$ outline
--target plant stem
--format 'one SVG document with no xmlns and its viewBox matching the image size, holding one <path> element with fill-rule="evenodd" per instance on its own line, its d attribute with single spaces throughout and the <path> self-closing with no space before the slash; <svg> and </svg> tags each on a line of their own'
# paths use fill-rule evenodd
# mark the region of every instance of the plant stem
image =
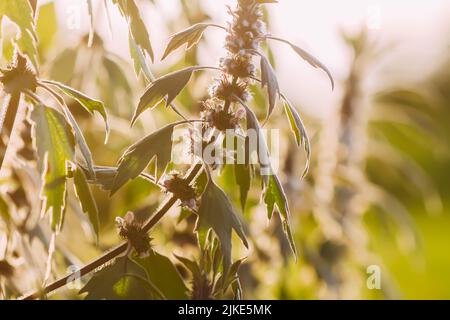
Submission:
<svg viewBox="0 0 450 320">
<path fill-rule="evenodd" d="M 30 300 L 39 299 L 43 294 L 47 294 L 55 290 L 64 286 L 70 282 L 75 280 L 79 277 L 83 276 L 93 271 L 114 258 L 125 252 L 128 246 L 128 242 L 124 242 L 116 247 L 80 269 L 47 285 L 41 290 L 33 293 L 22 298 L 25 300 Z M 178 200 L 176 197 L 172 196 L 152 217 L 143 227 L 143 231 L 147 232 L 156 225 Z M 186 176 L 186 180 L 191 183 L 202 169 L 202 164 L 197 162 Z"/>
<path fill-rule="evenodd" d="M 9 142 L 13 129 L 18 109 L 20 102 L 21 92 L 13 92 L 10 96 L 7 104 L 5 107 L 6 109 L 5 116 L 2 123 L 0 123 L 0 170 L 1 170 L 6 153 Z M 5 140 L 1 138 L 4 136 Z"/>
</svg>

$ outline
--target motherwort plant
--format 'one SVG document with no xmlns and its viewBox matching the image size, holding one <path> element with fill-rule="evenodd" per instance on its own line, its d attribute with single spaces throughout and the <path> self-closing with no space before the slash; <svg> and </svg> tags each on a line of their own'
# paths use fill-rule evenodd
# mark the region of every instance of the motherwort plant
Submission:
<svg viewBox="0 0 450 320">
<path fill-rule="evenodd" d="M 175 128 L 182 125 L 201 124 L 201 128 L 209 133 L 200 137 L 203 148 L 216 144 L 222 144 L 223 137 L 231 132 L 238 146 L 226 147 L 225 154 L 232 158 L 240 193 L 242 207 L 244 207 L 255 169 L 259 166 L 262 183 L 262 200 L 266 207 L 269 220 L 276 211 L 280 214 L 284 232 L 295 256 L 297 253 L 290 226 L 290 213 L 287 199 L 281 181 L 272 169 L 269 152 L 261 130 L 263 126 L 251 107 L 252 94 L 249 86 L 256 83 L 267 90 L 267 109 L 265 122 L 269 121 L 280 99 L 298 146 L 304 146 L 308 159 L 304 173 L 308 170 L 310 150 L 310 145 L 306 131 L 298 111 L 281 92 L 275 72 L 261 46 L 264 41 L 277 41 L 288 45 L 302 58 L 314 67 L 325 71 L 334 87 L 333 80 L 327 68 L 315 58 L 299 47 L 286 40 L 270 35 L 266 30 L 261 8 L 264 4 L 277 2 L 272 0 L 238 0 L 235 8 L 227 8 L 231 19 L 226 27 L 211 23 L 198 23 L 172 36 L 163 55 L 163 59 L 179 48 L 185 45 L 190 48 L 197 44 L 207 28 L 218 28 L 226 31 L 225 40 L 226 55 L 220 59 L 220 66 L 191 66 L 155 79 L 146 63 L 146 57 L 154 58 L 150 43 L 138 38 L 143 35 L 137 31 L 143 22 L 134 10 L 136 6 L 133 1 L 113 0 L 130 24 L 130 44 L 137 71 L 143 73 L 150 83 L 140 99 L 131 122 L 135 123 L 144 111 L 155 108 L 162 102 L 182 116 L 183 120 L 169 124 L 143 138 L 129 147 L 121 157 L 116 168 L 110 168 L 106 175 L 105 168 L 93 167 L 94 172 L 84 171 L 88 181 L 93 184 L 100 184 L 113 195 L 129 181 L 142 176 L 155 183 L 170 196 L 159 208 L 148 221 L 136 221 L 137 217 L 130 213 L 123 219 L 118 219 L 120 235 L 125 242 L 79 270 L 77 275 L 84 275 L 122 254 L 127 253 L 97 272 L 82 290 L 90 298 L 118 298 L 129 295 L 140 298 L 171 298 L 178 291 L 178 298 L 188 297 L 203 299 L 225 297 L 231 290 L 238 299 L 242 296 L 238 273 L 242 260 L 232 261 L 232 231 L 236 232 L 244 245 L 248 246 L 244 225 L 227 195 L 214 180 L 215 163 L 211 163 L 201 154 L 195 154 L 195 161 L 185 175 L 174 173 L 162 179 L 163 174 L 170 162 L 173 146 L 172 135 Z M 149 243 L 151 239 L 147 234 L 177 202 L 196 216 L 196 231 L 200 256 L 195 260 L 177 257 L 191 274 L 191 285 L 189 290 L 170 260 L 153 250 Z M 203 70 L 211 70 L 217 74 L 209 87 L 209 97 L 201 102 L 202 109 L 199 119 L 190 120 L 182 114 L 175 104 L 175 99 L 188 84 L 194 73 Z M 177 279 L 176 289 L 165 287 L 151 267 L 165 262 L 170 279 Z M 239 147 L 247 151 L 257 150 L 257 163 L 250 163 L 235 158 Z M 73 279 L 73 274 L 45 286 L 43 291 L 47 293 L 66 284 Z M 248 146 L 249 132 L 257 136 L 257 146 Z M 143 171 L 149 167 L 153 168 L 150 175 Z"/>
</svg>

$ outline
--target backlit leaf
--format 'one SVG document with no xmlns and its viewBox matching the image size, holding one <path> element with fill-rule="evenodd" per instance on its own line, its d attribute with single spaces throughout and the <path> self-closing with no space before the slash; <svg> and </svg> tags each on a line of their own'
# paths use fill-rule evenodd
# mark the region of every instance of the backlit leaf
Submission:
<svg viewBox="0 0 450 320">
<path fill-rule="evenodd" d="M 62 114 L 53 109 L 40 105 L 36 105 L 31 115 L 34 125 L 34 138 L 39 158 L 40 169 L 44 178 L 44 183 L 41 195 L 44 201 L 44 211 L 51 210 L 51 226 L 54 231 L 60 231 L 64 219 L 64 215 L 66 191 L 66 185 L 67 165 L 68 161 L 72 161 L 74 153 L 74 137 Z"/>
<path fill-rule="evenodd" d="M 245 246 L 248 247 L 247 241 L 242 224 L 225 192 L 210 179 L 201 198 L 201 203 L 198 212 L 198 219 L 196 229 L 197 232 L 203 232 L 211 227 L 219 238 L 224 258 L 223 259 L 224 270 L 228 270 L 231 263 L 231 252 L 232 248 L 231 235 L 233 228 L 241 239 Z"/>
<path fill-rule="evenodd" d="M 270 220 L 271 216 L 272 217 L 274 209 L 277 208 L 279 212 L 282 223 L 283 229 L 294 255 L 296 255 L 296 248 L 292 234 L 290 226 L 290 213 L 287 198 L 283 188 L 279 179 L 274 173 L 268 177 L 268 181 L 265 185 L 263 193 L 263 198 L 266 205 L 268 215 Z"/>
<path fill-rule="evenodd" d="M 304 177 L 307 173 L 309 169 L 310 159 L 311 154 L 310 141 L 305 127 L 302 121 L 300 116 L 297 111 L 288 100 L 284 98 L 285 101 L 284 108 L 290 124 L 291 129 L 296 137 L 297 145 L 299 146 L 303 145 L 305 151 L 307 156 L 307 160 L 304 171 L 302 176 Z"/>
<path fill-rule="evenodd" d="M 18 26 L 20 30 L 20 36 L 17 40 L 17 43 L 21 52 L 29 57 L 36 68 L 37 64 L 37 58 L 36 37 L 34 17 L 33 8 L 28 0 L 0 0 L 0 26 L 2 21 L 3 16 L 6 16 Z"/>
<path fill-rule="evenodd" d="M 119 8 L 121 13 L 126 19 L 128 23 L 130 32 L 130 36 L 134 41 L 134 42 L 144 53 L 148 54 L 151 60 L 154 61 L 154 55 L 148 32 L 144 23 L 140 15 L 139 10 L 134 0 L 112 0 Z"/>
<path fill-rule="evenodd" d="M 82 169 L 77 167 L 74 172 L 74 183 L 76 194 L 80 202 L 82 209 L 88 216 L 90 222 L 97 237 L 98 237 L 99 227 L 99 219 L 97 206 L 88 184 L 84 173 Z"/>
<path fill-rule="evenodd" d="M 132 120 L 133 125 L 141 113 L 147 109 L 152 108 L 159 104 L 164 99 L 167 97 L 166 102 L 166 107 L 170 105 L 188 83 L 194 71 L 199 70 L 201 67 L 190 67 L 168 74 L 156 80 L 150 84 L 140 99 L 139 103 Z"/>
<path fill-rule="evenodd" d="M 144 268 L 147 273 L 148 278 L 164 295 L 167 299 L 174 300 L 183 300 L 188 299 L 187 294 L 188 290 L 180 274 L 170 259 L 154 251 L 152 251 L 146 258 L 136 258 L 136 262 L 142 267 Z"/>
<path fill-rule="evenodd" d="M 100 300 L 104 299 L 111 300 L 140 300 L 155 299 L 160 297 L 158 291 L 152 288 L 152 285 L 148 282 L 145 270 L 140 266 L 126 256 L 115 259 L 112 264 L 108 265 L 97 271 L 84 287 L 80 290 L 80 294 L 87 293 L 85 299 L 90 300 Z"/>
<path fill-rule="evenodd" d="M 207 27 L 211 26 L 211 24 L 205 23 L 198 23 L 182 31 L 177 33 L 172 36 L 168 45 L 165 51 L 161 60 L 163 60 L 171 53 L 177 49 L 187 43 L 187 50 L 188 50 L 199 42 L 204 32 Z"/>
<path fill-rule="evenodd" d="M 81 105 L 91 114 L 93 114 L 95 110 L 101 115 L 105 123 L 107 133 L 109 130 L 108 120 L 106 110 L 104 104 L 100 101 L 90 97 L 79 91 L 75 89 L 61 83 L 54 81 L 45 80 L 44 82 L 51 85 L 56 87 L 70 97 L 76 100 Z"/>
<path fill-rule="evenodd" d="M 111 190 L 111 194 L 113 194 L 127 182 L 135 178 L 144 171 L 152 159 L 156 158 L 157 169 L 158 173 L 164 171 L 171 159 L 172 141 L 172 135 L 174 127 L 179 123 L 172 123 L 154 132 L 140 140 L 128 148 L 119 160 L 117 173 L 114 179 L 114 183 Z"/>
<path fill-rule="evenodd" d="M 328 68 L 316 58 L 312 55 L 301 48 L 286 40 L 280 38 L 274 37 L 268 37 L 266 38 L 271 39 L 279 41 L 289 45 L 297 54 L 315 68 L 317 68 L 321 69 L 326 73 L 330 80 L 332 87 L 333 90 L 334 88 L 334 80 Z"/>
<path fill-rule="evenodd" d="M 261 84 L 262 88 L 267 87 L 269 103 L 269 107 L 266 119 L 268 119 L 272 113 L 276 104 L 278 95 L 280 94 L 278 81 L 274 71 L 270 63 L 267 58 L 263 55 L 261 55 Z"/>
</svg>

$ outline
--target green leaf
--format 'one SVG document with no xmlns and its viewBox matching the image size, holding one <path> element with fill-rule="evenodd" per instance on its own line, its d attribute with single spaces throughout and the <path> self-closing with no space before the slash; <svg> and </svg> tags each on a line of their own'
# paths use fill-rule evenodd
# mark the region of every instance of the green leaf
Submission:
<svg viewBox="0 0 450 320">
<path fill-rule="evenodd" d="M 205 23 L 198 23 L 184 30 L 173 35 L 165 51 L 161 60 L 163 60 L 171 53 L 177 49 L 185 44 L 187 44 L 186 50 L 188 50 L 199 42 L 202 37 L 203 33 L 207 27 L 211 26 L 211 24 Z"/>
<path fill-rule="evenodd" d="M 37 66 L 37 58 L 36 37 L 34 17 L 33 8 L 28 0 L 0 0 L 0 26 L 2 21 L 3 16 L 6 16 L 18 26 L 20 30 L 20 36 L 17 40 L 17 43 L 21 52 L 27 55 L 36 68 Z"/>
<path fill-rule="evenodd" d="M 231 263 L 231 252 L 232 248 L 231 235 L 233 228 L 246 247 L 249 247 L 247 241 L 242 224 L 225 192 L 210 179 L 201 198 L 201 203 L 198 212 L 198 219 L 196 229 L 196 231 L 205 233 L 205 230 L 212 228 L 220 240 L 223 256 L 224 256 L 223 261 L 224 270 L 227 271 Z"/>
<path fill-rule="evenodd" d="M 274 3 L 278 3 L 278 1 L 276 0 L 256 0 L 257 3 L 261 4 Z"/>
<path fill-rule="evenodd" d="M 154 251 L 152 251 L 146 258 L 136 258 L 135 260 L 140 266 L 144 268 L 147 273 L 148 278 L 164 295 L 168 300 L 184 300 L 188 299 L 187 294 L 188 290 L 180 274 L 170 259 Z"/>
<path fill-rule="evenodd" d="M 266 205 L 268 216 L 270 220 L 272 216 L 275 207 L 278 209 L 282 223 L 284 233 L 286 234 L 287 239 L 294 254 L 296 257 L 296 248 L 292 234 L 290 226 L 290 213 L 287 198 L 283 188 L 279 179 L 274 173 L 268 177 L 268 181 L 263 192 L 263 198 Z"/>
<path fill-rule="evenodd" d="M 261 59 L 261 86 L 263 89 L 266 85 L 267 87 L 269 103 L 269 107 L 266 119 L 266 121 L 268 120 L 273 111 L 277 101 L 277 98 L 280 93 L 278 81 L 274 71 L 269 61 L 264 55 L 260 55 Z"/>
<path fill-rule="evenodd" d="M 112 300 L 141 300 L 154 299 L 160 297 L 160 293 L 147 281 L 145 270 L 140 266 L 126 256 L 115 259 L 113 263 L 104 267 L 99 271 L 97 271 L 84 287 L 80 290 L 79 294 L 87 293 L 85 299 L 90 300 L 99 300 L 103 299 Z"/>
<path fill-rule="evenodd" d="M 263 198 L 266 205 L 269 219 L 272 217 L 275 206 L 278 208 L 282 222 L 283 228 L 292 250 L 296 256 L 296 250 L 290 227 L 289 218 L 290 215 L 287 198 L 283 188 L 278 178 L 274 173 L 270 161 L 268 149 L 263 136 L 261 132 L 261 128 L 254 112 L 249 108 L 245 104 L 241 103 L 247 112 L 247 127 L 256 130 L 258 134 L 258 146 L 262 149 L 258 153 L 260 166 L 269 170 L 263 176 L 263 183 L 264 189 L 263 194 Z"/>
<path fill-rule="evenodd" d="M 107 135 L 109 131 L 109 127 L 108 120 L 106 110 L 104 105 L 101 101 L 94 99 L 75 89 L 61 83 L 55 81 L 45 80 L 44 82 L 51 85 L 56 87 L 66 94 L 68 96 L 74 99 L 87 110 L 90 114 L 94 114 L 94 111 L 97 111 L 102 117 L 105 123 Z"/>
<path fill-rule="evenodd" d="M 149 55 L 150 58 L 153 62 L 154 58 L 154 55 L 148 32 L 144 23 L 140 15 L 139 10 L 134 0 L 113 0 L 113 3 L 119 7 L 121 13 L 126 19 L 128 23 L 130 32 L 130 42 L 132 37 L 134 43 L 145 53 Z"/>
<path fill-rule="evenodd" d="M 299 146 L 303 145 L 305 151 L 307 156 L 307 160 L 305 166 L 305 168 L 301 177 L 305 177 L 309 170 L 310 159 L 311 153 L 310 141 L 305 127 L 302 121 L 300 116 L 297 111 L 287 99 L 283 97 L 285 102 L 284 107 L 285 112 L 290 124 L 291 129 L 296 137 L 297 145 Z"/>
<path fill-rule="evenodd" d="M 164 99 L 167 97 L 166 102 L 166 107 L 170 105 L 188 83 L 194 71 L 199 70 L 199 67 L 190 67 L 168 74 L 156 80 L 150 84 L 140 99 L 139 103 L 132 120 L 132 125 L 133 125 L 142 112 L 159 104 Z"/>
<path fill-rule="evenodd" d="M 80 202 L 81 207 L 83 212 L 87 213 L 90 222 L 98 239 L 99 227 L 99 215 L 96 203 L 90 189 L 84 173 L 82 169 L 77 167 L 74 172 L 74 183 L 76 194 Z"/>
<path fill-rule="evenodd" d="M 282 42 L 289 45 L 298 55 L 312 66 L 315 68 L 317 68 L 321 69 L 326 73 L 330 80 L 332 87 L 333 90 L 334 88 L 334 80 L 328 68 L 316 58 L 312 55 L 301 48 L 286 40 L 280 38 L 274 37 L 269 36 L 268 39 L 270 39 Z"/>
<path fill-rule="evenodd" d="M 51 47 L 55 38 L 58 29 L 58 25 L 54 2 L 49 2 L 45 4 L 42 4 L 39 8 L 37 21 L 36 26 L 36 31 L 39 39 L 38 46 L 40 53 L 47 52 Z"/>
<path fill-rule="evenodd" d="M 51 210 L 51 226 L 54 231 L 59 231 L 63 225 L 65 207 L 66 187 L 67 163 L 73 159 L 74 151 L 74 137 L 62 114 L 51 108 L 40 105 L 36 105 L 31 115 L 34 125 L 34 138 L 38 153 L 40 169 L 45 180 L 41 194 L 42 198 L 44 199 L 45 211 Z"/>
<path fill-rule="evenodd" d="M 251 167 L 250 165 L 240 164 L 236 164 L 234 165 L 235 171 L 235 176 L 236 182 L 238 185 L 240 189 L 240 201 L 242 210 L 245 211 L 245 207 L 249 190 L 250 190 L 251 182 L 252 178 Z"/>
<path fill-rule="evenodd" d="M 126 150 L 118 162 L 118 166 L 117 173 L 114 179 L 114 183 L 111 190 L 111 194 L 113 194 L 127 182 L 135 178 L 143 172 L 153 158 L 156 158 L 156 163 L 157 171 L 160 172 L 164 171 L 171 159 L 172 141 L 172 135 L 174 127 L 180 123 L 172 123 L 154 132 L 135 143 Z"/>
</svg>

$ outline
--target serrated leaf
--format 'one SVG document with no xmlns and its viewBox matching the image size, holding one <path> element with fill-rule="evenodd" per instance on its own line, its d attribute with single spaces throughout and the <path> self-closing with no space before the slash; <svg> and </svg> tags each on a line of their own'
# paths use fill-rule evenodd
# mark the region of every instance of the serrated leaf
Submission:
<svg viewBox="0 0 450 320">
<path fill-rule="evenodd" d="M 306 176 L 309 170 L 310 159 L 311 153 L 310 141 L 305 127 L 302 121 L 300 116 L 297 111 L 288 100 L 284 98 L 285 103 L 284 105 L 284 109 L 288 118 L 290 125 L 291 129 L 296 137 L 297 145 L 299 146 L 303 145 L 305 151 L 307 156 L 307 158 L 304 171 L 303 172 L 302 177 Z"/>
<path fill-rule="evenodd" d="M 249 108 L 245 104 L 241 103 L 247 112 L 247 128 L 256 130 L 258 134 L 258 145 L 260 149 L 258 153 L 260 166 L 264 166 L 268 172 L 262 177 L 264 189 L 263 194 L 263 198 L 266 205 L 269 219 L 272 217 L 275 206 L 278 208 L 282 222 L 283 228 L 294 255 L 296 255 L 296 250 L 289 224 L 290 214 L 288 205 L 288 201 L 283 188 L 278 178 L 274 173 L 270 161 L 270 157 L 266 143 L 261 131 L 260 125 L 253 111 Z"/>
<path fill-rule="evenodd" d="M 53 109 L 40 105 L 36 105 L 30 117 L 34 123 L 34 142 L 37 148 L 40 169 L 44 178 L 43 189 L 40 194 L 44 201 L 45 211 L 51 210 L 51 226 L 54 231 L 59 231 L 63 225 L 65 207 L 66 187 L 67 163 L 73 159 L 74 151 L 74 137 L 62 114 Z"/>
<path fill-rule="evenodd" d="M 141 300 L 154 299 L 160 296 L 156 289 L 155 291 L 147 280 L 145 270 L 140 266 L 126 256 L 115 259 L 113 263 L 96 272 L 93 276 L 80 291 L 79 294 L 87 293 L 85 299 L 90 300 L 100 300 L 104 299 L 111 300 Z"/>
<path fill-rule="evenodd" d="M 272 216 L 274 209 L 277 208 L 280 214 L 280 217 L 282 221 L 283 230 L 286 235 L 287 239 L 294 254 L 296 257 L 296 248 L 292 234 L 290 226 L 290 213 L 287 198 L 283 188 L 279 179 L 274 173 L 268 177 L 268 181 L 265 185 L 263 193 L 263 198 L 266 205 L 268 216 L 270 220 Z"/>
<path fill-rule="evenodd" d="M 231 263 L 231 250 L 232 248 L 231 235 L 233 228 L 246 247 L 249 247 L 247 241 L 242 224 L 225 192 L 210 179 L 201 198 L 201 203 L 198 212 L 198 219 L 196 229 L 197 232 L 201 232 L 212 228 L 219 239 L 221 245 L 223 256 L 223 262 L 224 270 L 227 271 Z"/>
<path fill-rule="evenodd" d="M 153 158 L 156 158 L 156 163 L 157 171 L 160 172 L 164 171 L 171 159 L 172 141 L 172 135 L 174 127 L 179 123 L 172 123 L 154 132 L 140 140 L 128 148 L 119 160 L 118 165 L 117 173 L 114 179 L 113 185 L 111 189 L 111 194 L 113 194 L 127 182 L 135 178 L 143 172 Z"/>
<path fill-rule="evenodd" d="M 261 55 L 261 67 L 260 65 L 261 71 L 261 87 L 263 88 L 267 86 L 269 105 L 266 121 L 268 120 L 273 111 L 277 101 L 277 98 L 280 93 L 278 81 L 274 71 L 270 63 L 267 58 L 263 55 Z"/>
<path fill-rule="evenodd" d="M 28 0 L 2 0 L 0 3 L 0 26 L 2 21 L 3 16 L 6 16 L 18 26 L 20 30 L 20 36 L 17 40 L 17 43 L 21 52 L 27 55 L 35 67 L 37 67 L 37 58 L 36 37 L 34 17 L 33 8 Z"/>
<path fill-rule="evenodd" d="M 154 55 L 148 32 L 146 27 L 140 15 L 139 10 L 134 0 L 113 0 L 113 3 L 119 7 L 121 13 L 126 19 L 129 25 L 130 35 L 134 42 L 144 53 L 148 54 L 151 60 L 154 61 Z"/>
<path fill-rule="evenodd" d="M 164 99 L 167 97 L 166 102 L 166 107 L 170 105 L 188 83 L 194 71 L 199 70 L 199 67 L 190 67 L 170 73 L 156 80 L 149 85 L 140 99 L 139 103 L 132 120 L 132 125 L 133 125 L 142 112 L 159 104 Z"/>
<path fill-rule="evenodd" d="M 104 104 L 100 101 L 90 97 L 79 91 L 64 84 L 55 81 L 45 80 L 44 82 L 51 85 L 56 87 L 66 94 L 68 96 L 76 100 L 82 106 L 92 115 L 96 111 L 101 115 L 105 123 L 107 135 L 109 131 L 109 127 L 107 113 Z"/>
<path fill-rule="evenodd" d="M 79 200 L 82 209 L 88 216 L 93 229 L 98 239 L 99 227 L 99 218 L 98 209 L 95 201 L 90 189 L 85 175 L 82 169 L 77 167 L 74 172 L 74 183 L 76 194 Z"/>
<path fill-rule="evenodd" d="M 172 36 L 168 45 L 165 51 L 161 60 L 163 60 L 171 53 L 185 44 L 187 44 L 186 50 L 188 50 L 199 42 L 204 32 L 207 27 L 211 26 L 211 24 L 205 23 L 198 23 L 182 31 L 177 33 Z"/>
<path fill-rule="evenodd" d="M 280 38 L 274 37 L 270 37 L 269 35 L 268 39 L 270 39 L 282 42 L 289 45 L 297 54 L 312 66 L 316 68 L 322 69 L 327 75 L 330 80 L 332 87 L 333 90 L 334 88 L 334 80 L 331 73 L 327 67 L 316 58 L 312 55 L 303 49 L 286 40 Z"/>
<path fill-rule="evenodd" d="M 251 169 L 250 165 L 240 164 L 236 164 L 234 165 L 235 169 L 235 178 L 240 190 L 240 201 L 242 210 L 245 211 L 245 207 L 247 199 L 248 193 L 249 192 L 252 178 Z"/>
<path fill-rule="evenodd" d="M 152 251 L 146 258 L 136 258 L 135 260 L 140 266 L 144 268 L 150 281 L 162 292 L 167 299 L 172 300 L 185 300 L 189 298 L 187 294 L 188 290 L 180 274 L 170 259 L 154 251 Z"/>
</svg>

